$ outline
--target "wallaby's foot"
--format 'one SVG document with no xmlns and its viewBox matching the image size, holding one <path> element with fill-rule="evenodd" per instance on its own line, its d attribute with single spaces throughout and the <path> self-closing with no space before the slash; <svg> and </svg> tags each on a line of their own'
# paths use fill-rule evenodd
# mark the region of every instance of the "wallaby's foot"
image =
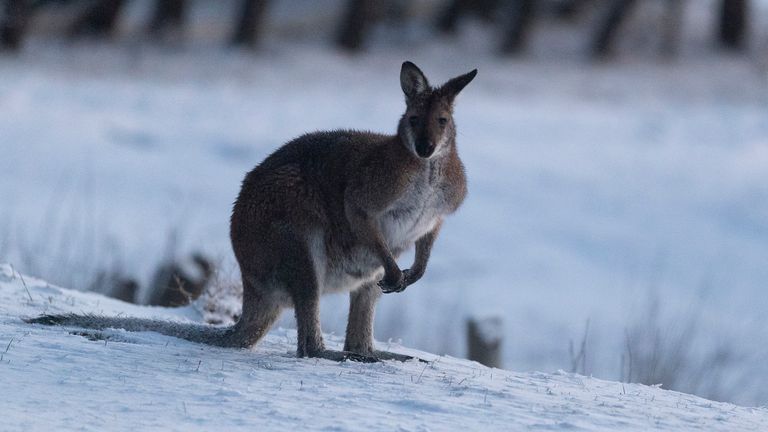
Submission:
<svg viewBox="0 0 768 432">
<path fill-rule="evenodd" d="M 325 349 L 323 350 L 317 351 L 308 355 L 308 357 L 317 358 L 321 358 L 333 361 L 341 362 L 348 361 L 346 360 L 366 363 L 374 363 L 380 361 L 377 357 L 346 351 L 338 351 Z"/>
<path fill-rule="evenodd" d="M 386 351 L 375 351 L 374 356 L 380 360 L 394 360 L 404 362 L 412 360 L 417 359 L 421 362 L 426 362 L 426 360 L 402 354 L 394 353 Z"/>
<path fill-rule="evenodd" d="M 368 358 L 374 358 L 380 361 L 389 360 L 394 360 L 404 362 L 415 359 L 414 357 L 406 355 L 394 353 L 386 351 L 382 351 L 369 349 L 355 349 L 346 345 L 345 346 L 345 352 L 350 352 L 356 355 L 361 356 Z M 419 359 L 421 361 L 425 360 Z"/>
<path fill-rule="evenodd" d="M 354 352 L 346 351 L 322 350 L 319 354 L 310 356 L 313 357 L 317 357 L 340 362 L 347 361 L 352 361 L 366 363 L 374 363 L 386 360 L 393 360 L 403 362 L 415 359 L 417 358 L 411 356 L 384 351 L 374 351 L 372 355 L 358 353 Z M 425 362 L 427 361 L 419 358 L 418 361 Z"/>
</svg>

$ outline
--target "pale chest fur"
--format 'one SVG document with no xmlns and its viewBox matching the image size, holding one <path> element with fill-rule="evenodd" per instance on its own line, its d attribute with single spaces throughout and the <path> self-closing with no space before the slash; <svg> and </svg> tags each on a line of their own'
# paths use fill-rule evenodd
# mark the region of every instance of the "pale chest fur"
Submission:
<svg viewBox="0 0 768 432">
<path fill-rule="evenodd" d="M 384 237 L 390 249 L 401 250 L 409 248 L 415 241 L 433 229 L 441 218 L 454 210 L 449 198 L 451 187 L 439 166 L 434 167 L 413 180 L 404 192 L 382 216 L 379 222 Z"/>
</svg>

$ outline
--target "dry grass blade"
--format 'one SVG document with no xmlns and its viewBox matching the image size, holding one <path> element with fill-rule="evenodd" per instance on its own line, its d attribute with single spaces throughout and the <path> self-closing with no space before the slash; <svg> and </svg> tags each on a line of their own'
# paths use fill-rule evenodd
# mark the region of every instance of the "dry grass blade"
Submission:
<svg viewBox="0 0 768 432">
<path fill-rule="evenodd" d="M 24 278 L 22 274 L 16 271 L 13 265 L 11 264 L 10 266 L 12 271 L 12 275 L 15 280 L 15 275 L 18 274 L 21 280 L 27 294 L 30 302 L 33 302 L 33 299 L 26 283 Z"/>
</svg>

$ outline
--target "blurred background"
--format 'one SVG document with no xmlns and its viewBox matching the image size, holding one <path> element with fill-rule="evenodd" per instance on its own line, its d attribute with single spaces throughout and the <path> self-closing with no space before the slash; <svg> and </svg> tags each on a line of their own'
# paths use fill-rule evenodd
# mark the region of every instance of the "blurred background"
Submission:
<svg viewBox="0 0 768 432">
<path fill-rule="evenodd" d="M 402 61 L 415 61 L 435 84 L 478 67 L 479 75 L 457 100 L 458 146 L 469 177 L 469 197 L 459 212 L 446 222 L 424 279 L 404 293 L 381 298 L 376 324 L 376 339 L 455 356 L 466 356 L 468 319 L 498 352 L 498 365 L 514 370 L 571 371 L 608 379 L 647 383 L 746 405 L 768 405 L 768 44 L 768 0 L 233 0 L 0 0 L 0 260 L 57 285 L 99 292 L 143 304 L 186 307 L 211 323 L 229 322 L 238 314 L 239 276 L 228 240 L 228 217 L 244 174 L 283 143 L 307 131 L 347 128 L 393 133 L 405 106 L 398 79 Z M 343 336 L 348 298 L 340 294 L 322 301 L 323 330 Z M 293 328 L 292 312 L 287 311 L 279 325 Z M 411 254 L 400 259 L 403 269 L 410 265 Z"/>
</svg>

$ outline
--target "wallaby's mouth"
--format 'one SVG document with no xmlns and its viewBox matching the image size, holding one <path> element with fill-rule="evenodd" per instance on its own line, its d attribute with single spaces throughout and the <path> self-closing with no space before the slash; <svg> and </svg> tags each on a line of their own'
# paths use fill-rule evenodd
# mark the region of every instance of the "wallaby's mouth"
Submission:
<svg viewBox="0 0 768 432">
<path fill-rule="evenodd" d="M 433 154 L 435 150 L 435 146 L 431 144 L 427 143 L 420 143 L 415 146 L 415 150 L 418 156 L 422 158 L 429 158 Z"/>
</svg>

